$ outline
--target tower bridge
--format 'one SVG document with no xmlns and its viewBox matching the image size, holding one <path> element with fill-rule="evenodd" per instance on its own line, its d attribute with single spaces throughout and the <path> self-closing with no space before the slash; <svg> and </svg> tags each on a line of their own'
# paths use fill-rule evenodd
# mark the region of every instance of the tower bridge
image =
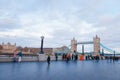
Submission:
<svg viewBox="0 0 120 80">
<path fill-rule="evenodd" d="M 74 37 L 72 41 L 71 39 L 71 52 L 73 53 L 77 51 L 77 45 L 82 45 L 82 52 L 84 55 L 84 45 L 87 44 L 93 44 L 94 48 L 94 52 L 93 55 L 99 55 L 100 51 L 100 38 L 96 35 L 97 36 L 93 38 L 93 41 L 89 41 L 81 42 L 77 42 L 77 39 L 76 41 Z"/>
<path fill-rule="evenodd" d="M 104 50 L 107 50 L 105 51 L 112 53 L 113 54 L 117 53 L 115 54 L 120 54 L 120 53 L 108 48 L 105 46 L 100 42 L 100 38 L 96 35 L 97 36 L 93 37 L 93 41 L 89 41 L 77 42 L 77 39 L 76 41 L 74 37 L 71 41 L 71 51 L 72 53 L 77 52 L 77 47 L 78 45 L 82 45 L 82 50 L 81 48 L 83 55 L 84 53 L 84 45 L 89 44 L 93 44 L 93 51 L 94 49 L 93 54 L 93 55 L 97 56 L 95 55 L 100 55 L 101 53 L 104 54 Z M 101 52 L 101 50 L 102 50 L 102 51 Z"/>
</svg>

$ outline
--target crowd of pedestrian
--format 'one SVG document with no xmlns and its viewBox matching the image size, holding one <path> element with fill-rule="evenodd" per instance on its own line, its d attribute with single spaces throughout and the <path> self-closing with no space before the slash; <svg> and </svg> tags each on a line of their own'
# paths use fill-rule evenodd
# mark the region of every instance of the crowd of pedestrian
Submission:
<svg viewBox="0 0 120 80">
<path fill-rule="evenodd" d="M 95 60 L 99 61 L 100 60 L 100 56 L 93 56 L 89 55 L 84 57 L 86 58 L 84 59 L 89 60 Z"/>
<path fill-rule="evenodd" d="M 106 56 L 105 59 L 109 62 L 111 62 L 114 61 L 112 62 L 117 61 L 119 60 L 119 57 L 113 56 Z"/>
<path fill-rule="evenodd" d="M 83 55 L 79 55 L 74 53 L 73 54 L 67 53 L 69 54 L 62 54 L 62 60 L 67 62 L 71 60 L 76 61 L 79 59 L 80 60 L 93 60 L 98 61 L 103 58 L 100 56 L 96 56 L 86 55 L 88 56 Z M 22 55 L 23 55 L 22 51 L 17 52 L 19 51 L 14 51 L 13 60 L 15 62 L 21 62 L 22 60 Z M 107 60 L 110 61 L 110 62 L 119 60 L 119 57 L 112 56 L 103 57 Z M 51 55 L 48 55 L 47 60 L 47 61 L 49 65 L 51 60 L 50 56 Z M 58 54 L 55 54 L 55 58 L 57 62 L 58 59 Z"/>
<path fill-rule="evenodd" d="M 18 62 L 16 61 L 21 62 L 22 60 L 22 54 L 23 56 L 22 51 L 19 51 L 19 52 L 15 50 L 14 52 L 13 59 L 14 62 Z"/>
<path fill-rule="evenodd" d="M 63 54 L 62 56 L 62 60 L 65 60 L 67 62 L 71 60 L 75 60 L 74 61 L 78 60 L 78 55 L 77 54 L 73 54 L 67 53 L 69 54 Z"/>
</svg>

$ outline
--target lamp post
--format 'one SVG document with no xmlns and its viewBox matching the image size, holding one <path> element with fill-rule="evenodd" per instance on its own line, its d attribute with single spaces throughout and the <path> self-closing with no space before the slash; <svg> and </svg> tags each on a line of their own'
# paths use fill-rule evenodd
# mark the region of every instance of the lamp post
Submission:
<svg viewBox="0 0 120 80">
<path fill-rule="evenodd" d="M 43 48 L 43 44 L 44 36 L 41 36 L 41 43 L 40 54 L 44 54 Z"/>
</svg>

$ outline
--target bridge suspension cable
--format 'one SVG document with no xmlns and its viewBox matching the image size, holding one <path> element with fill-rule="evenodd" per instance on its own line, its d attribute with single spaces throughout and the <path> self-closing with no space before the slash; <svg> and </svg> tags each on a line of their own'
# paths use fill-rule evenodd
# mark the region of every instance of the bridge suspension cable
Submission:
<svg viewBox="0 0 120 80">
<path fill-rule="evenodd" d="M 114 50 L 113 50 L 109 48 L 108 48 L 101 43 L 100 42 L 100 46 L 107 51 L 111 53 L 114 53 Z M 120 53 L 115 51 L 115 53 L 120 54 Z"/>
</svg>

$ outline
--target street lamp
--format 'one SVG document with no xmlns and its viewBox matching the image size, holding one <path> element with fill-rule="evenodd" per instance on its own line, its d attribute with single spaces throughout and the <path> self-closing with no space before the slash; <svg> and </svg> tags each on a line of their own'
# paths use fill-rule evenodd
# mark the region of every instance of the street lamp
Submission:
<svg viewBox="0 0 120 80">
<path fill-rule="evenodd" d="M 43 44 L 44 36 L 41 36 L 41 43 L 40 54 L 44 54 L 43 48 Z"/>
</svg>

